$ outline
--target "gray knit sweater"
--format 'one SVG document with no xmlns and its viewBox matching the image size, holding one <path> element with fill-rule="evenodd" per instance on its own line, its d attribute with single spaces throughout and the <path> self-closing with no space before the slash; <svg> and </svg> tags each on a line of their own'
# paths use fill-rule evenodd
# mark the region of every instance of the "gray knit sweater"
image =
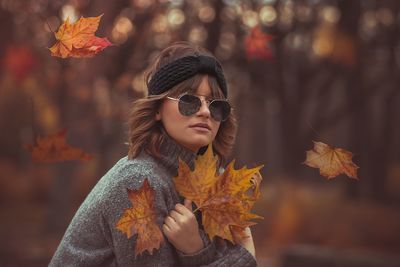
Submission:
<svg viewBox="0 0 400 267">
<path fill-rule="evenodd" d="M 126 235 L 114 227 L 123 214 L 125 209 L 133 207 L 127 195 L 127 189 L 137 189 L 141 187 L 145 178 L 149 180 L 151 186 L 155 191 L 155 204 L 157 216 L 157 223 L 161 228 L 165 218 L 177 203 L 182 203 L 183 198 L 176 192 L 172 179 L 177 174 L 178 162 L 178 156 L 192 167 L 196 155 L 175 143 L 172 139 L 168 138 L 161 146 L 161 158 L 155 158 L 143 152 L 132 161 L 125 157 L 121 159 L 102 177 L 89 194 L 80 207 L 73 218 L 52 259 L 49 266 L 166 266 L 257 266 L 255 258 L 244 248 L 239 245 L 233 245 L 229 242 L 217 237 L 211 242 L 200 226 L 200 231 L 205 247 L 195 254 L 186 255 L 179 251 L 164 237 L 165 242 L 151 255 L 146 251 L 135 258 L 134 254 L 136 235 L 128 239 Z"/>
</svg>

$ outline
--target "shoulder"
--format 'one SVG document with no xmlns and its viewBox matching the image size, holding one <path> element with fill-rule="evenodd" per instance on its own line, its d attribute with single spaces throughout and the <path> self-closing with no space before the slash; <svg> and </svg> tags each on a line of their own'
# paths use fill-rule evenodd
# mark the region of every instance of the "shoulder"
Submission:
<svg viewBox="0 0 400 267">
<path fill-rule="evenodd" d="M 102 205 L 104 206 L 103 213 L 109 222 L 115 224 L 122 215 L 125 209 L 130 208 L 132 204 L 128 196 L 128 190 L 137 190 L 141 188 L 145 180 L 148 180 L 151 188 L 156 192 L 155 197 L 155 202 L 161 205 L 164 193 L 168 185 L 164 180 L 157 162 L 154 158 L 146 154 L 142 154 L 133 159 L 129 159 L 126 157 L 120 159 L 101 179 L 94 190 L 101 199 Z"/>
<path fill-rule="evenodd" d="M 135 190 L 139 189 L 142 185 L 145 179 L 148 179 L 152 187 L 160 186 L 163 180 L 160 173 L 160 168 L 156 160 L 152 156 L 142 153 L 137 157 L 129 160 L 127 156 L 122 158 L 103 176 L 99 182 L 99 186 L 108 187 L 109 189 L 114 188 L 118 188 L 123 187 L 128 189 Z"/>
</svg>

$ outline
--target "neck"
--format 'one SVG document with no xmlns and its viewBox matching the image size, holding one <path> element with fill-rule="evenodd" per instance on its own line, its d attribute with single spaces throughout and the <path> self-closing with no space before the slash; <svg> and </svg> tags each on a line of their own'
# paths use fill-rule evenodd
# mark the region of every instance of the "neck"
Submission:
<svg viewBox="0 0 400 267">
<path fill-rule="evenodd" d="M 167 170 L 172 174 L 170 175 L 176 176 L 179 164 L 179 159 L 183 160 L 187 164 L 192 168 L 194 165 L 194 161 L 197 155 L 197 153 L 179 144 L 169 136 L 165 135 L 160 146 L 160 155 L 159 160 L 161 164 L 165 166 Z"/>
</svg>

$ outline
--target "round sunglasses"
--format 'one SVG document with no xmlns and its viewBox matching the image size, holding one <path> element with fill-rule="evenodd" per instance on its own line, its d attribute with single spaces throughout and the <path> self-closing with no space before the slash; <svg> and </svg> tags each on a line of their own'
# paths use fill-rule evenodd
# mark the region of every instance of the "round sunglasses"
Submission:
<svg viewBox="0 0 400 267">
<path fill-rule="evenodd" d="M 202 100 L 198 96 L 190 94 L 184 94 L 176 98 L 167 96 L 168 99 L 178 101 L 178 108 L 180 113 L 185 116 L 190 116 L 196 113 L 200 110 L 202 104 Z M 231 111 L 231 107 L 228 101 L 224 99 L 215 99 L 211 100 L 205 100 L 208 105 L 210 112 L 212 118 L 216 121 L 225 121 L 229 116 Z"/>
</svg>

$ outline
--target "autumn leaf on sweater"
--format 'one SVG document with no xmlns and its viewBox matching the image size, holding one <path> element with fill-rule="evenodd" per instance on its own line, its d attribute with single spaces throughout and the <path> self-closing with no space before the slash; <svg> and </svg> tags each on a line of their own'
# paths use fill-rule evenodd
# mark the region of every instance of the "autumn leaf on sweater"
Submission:
<svg viewBox="0 0 400 267">
<path fill-rule="evenodd" d="M 156 214 L 154 206 L 155 191 L 151 188 L 147 179 L 145 179 L 142 187 L 137 190 L 132 190 L 128 189 L 128 195 L 133 207 L 125 210 L 124 214 L 116 224 L 116 228 L 127 235 L 128 239 L 129 238 L 136 234 L 138 235 L 135 248 L 135 257 L 143 252 L 147 250 L 152 255 L 154 249 L 158 249 L 163 240 L 163 236 L 159 227 L 156 223 Z"/>
<path fill-rule="evenodd" d="M 341 148 L 332 148 L 328 145 L 321 142 L 314 142 L 314 149 L 307 151 L 306 159 L 303 163 L 311 167 L 318 168 L 320 169 L 320 174 L 325 177 L 329 179 L 333 178 L 342 173 L 346 175 L 351 178 L 358 179 L 357 174 L 357 170 L 359 167 L 355 164 L 352 161 L 353 154 L 350 152 Z"/>
<path fill-rule="evenodd" d="M 66 131 L 67 130 L 63 130 L 55 134 L 47 137 L 41 137 L 37 138 L 35 146 L 29 144 L 24 146 L 31 154 L 33 161 L 37 162 L 48 163 L 61 162 L 71 160 L 81 160 L 85 161 L 93 159 L 92 157 L 80 149 L 71 147 L 67 144 L 65 139 Z"/>
<path fill-rule="evenodd" d="M 231 162 L 223 173 L 219 175 L 216 171 L 217 159 L 213 154 L 211 144 L 204 155 L 198 157 L 195 163 L 194 171 L 190 170 L 186 163 L 180 160 L 179 163 L 178 176 L 173 178 L 175 186 L 180 195 L 193 201 L 202 212 L 202 223 L 211 240 L 215 236 L 219 236 L 232 242 L 234 242 L 232 231 L 242 232 L 244 228 L 256 224 L 250 219 L 258 219 L 263 217 L 251 213 L 250 211 L 255 201 L 259 196 L 259 181 L 255 183 L 254 177 L 257 177 L 262 166 L 250 169 L 245 167 L 239 170 L 234 170 L 234 161 Z M 253 193 L 249 195 L 248 191 L 253 189 Z"/>
<path fill-rule="evenodd" d="M 83 58 L 84 57 L 91 57 L 102 51 L 108 46 L 112 45 L 107 38 L 102 38 L 95 36 L 95 33 L 98 28 L 102 15 L 95 17 L 90 17 L 86 18 L 82 17 L 76 22 L 72 24 L 70 23 L 68 18 L 60 27 L 55 35 L 57 42 L 50 49 L 52 57 L 53 56 L 64 58 L 71 57 Z"/>
</svg>

